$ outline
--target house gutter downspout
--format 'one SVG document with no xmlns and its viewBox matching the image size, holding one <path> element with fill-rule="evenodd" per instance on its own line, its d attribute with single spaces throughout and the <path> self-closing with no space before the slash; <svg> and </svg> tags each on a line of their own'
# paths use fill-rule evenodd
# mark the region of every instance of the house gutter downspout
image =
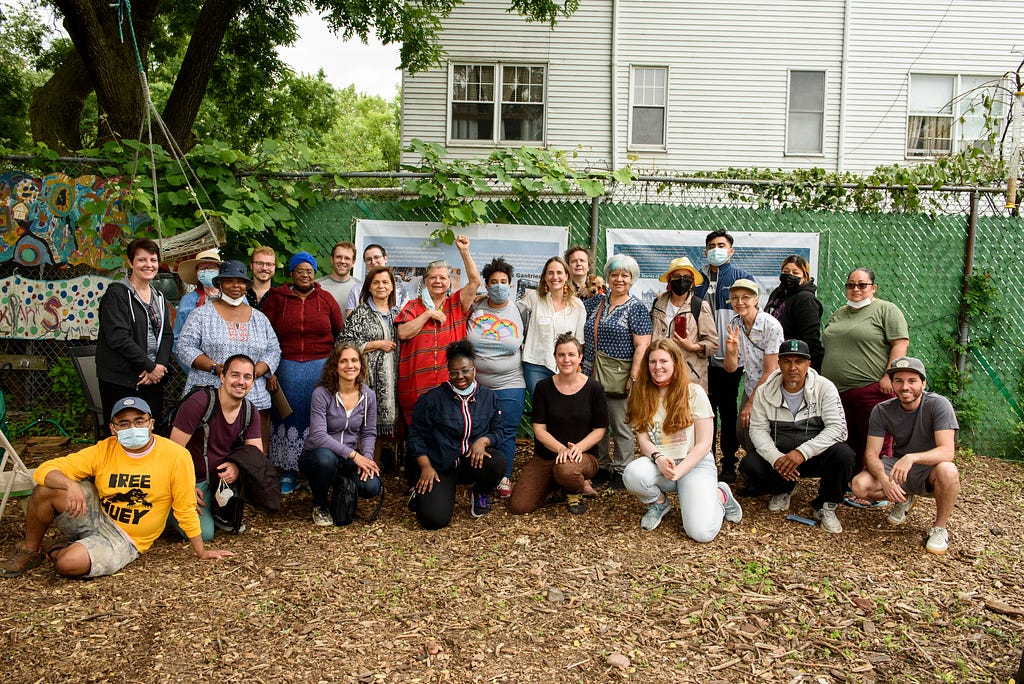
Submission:
<svg viewBox="0 0 1024 684">
<path fill-rule="evenodd" d="M 845 142 L 845 126 L 847 91 L 848 66 L 850 34 L 850 20 L 853 0 L 845 0 L 844 5 L 843 32 L 841 55 L 840 92 L 837 151 L 836 168 L 836 173 L 843 173 L 845 169 L 845 156 L 844 152 Z"/>
<path fill-rule="evenodd" d="M 619 169 L 619 158 L 617 142 L 618 118 L 617 78 L 618 62 L 618 22 L 619 0 L 612 0 L 611 36 L 610 57 L 610 83 L 611 107 L 610 115 L 611 170 Z"/>
</svg>

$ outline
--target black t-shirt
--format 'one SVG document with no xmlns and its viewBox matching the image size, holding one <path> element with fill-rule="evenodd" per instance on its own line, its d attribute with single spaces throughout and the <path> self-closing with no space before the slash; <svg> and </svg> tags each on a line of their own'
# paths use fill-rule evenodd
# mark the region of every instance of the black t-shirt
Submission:
<svg viewBox="0 0 1024 684">
<path fill-rule="evenodd" d="M 533 399 L 533 423 L 544 424 L 548 432 L 562 444 L 577 443 L 584 439 L 595 428 L 607 428 L 609 424 L 605 391 L 599 383 L 590 378 L 576 394 L 565 395 L 556 388 L 552 378 L 546 378 L 537 384 Z M 549 461 L 557 455 L 535 439 L 535 455 Z"/>
</svg>

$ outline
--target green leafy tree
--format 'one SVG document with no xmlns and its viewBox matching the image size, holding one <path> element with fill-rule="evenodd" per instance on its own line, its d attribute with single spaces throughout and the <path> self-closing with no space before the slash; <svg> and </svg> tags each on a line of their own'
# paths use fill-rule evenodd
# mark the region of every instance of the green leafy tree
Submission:
<svg viewBox="0 0 1024 684">
<path fill-rule="evenodd" d="M 52 0 L 75 49 L 68 52 L 47 83 L 35 91 L 30 111 L 33 139 L 63 152 L 82 149 L 80 123 L 88 95 L 95 90 L 98 110 L 97 141 L 139 138 L 146 111 L 139 81 L 138 60 L 147 70 L 164 71 L 171 86 L 161 107 L 170 136 L 187 150 L 195 143 L 193 128 L 208 90 L 225 88 L 240 106 L 254 101 L 252 95 L 283 72 L 273 47 L 293 43 L 297 37 L 294 16 L 317 11 L 331 28 L 346 38 L 357 36 L 364 40 L 374 34 L 385 44 L 401 44 L 402 67 L 415 72 L 438 62 L 442 54 L 437 38 L 442 22 L 462 0 L 217 0 L 205 0 L 200 4 L 186 0 L 136 0 L 130 4 L 130 23 L 126 0 Z M 511 0 L 510 11 L 517 11 L 529 19 L 553 24 L 560 18 L 572 15 L 579 0 Z M 234 69 L 216 69 L 222 56 L 233 62 Z"/>
<path fill-rule="evenodd" d="M 358 93 L 353 85 L 336 91 L 336 102 L 339 113 L 327 135 L 311 144 L 310 157 L 325 169 L 343 171 L 398 171 L 400 151 L 399 126 L 400 103 L 398 97 L 388 100 L 381 97 Z"/>
</svg>

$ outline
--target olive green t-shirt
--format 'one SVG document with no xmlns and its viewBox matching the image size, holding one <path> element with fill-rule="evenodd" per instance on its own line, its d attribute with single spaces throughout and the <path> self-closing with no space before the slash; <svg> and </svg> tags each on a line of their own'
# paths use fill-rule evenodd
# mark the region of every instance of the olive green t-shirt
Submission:
<svg viewBox="0 0 1024 684">
<path fill-rule="evenodd" d="M 822 335 L 822 341 L 825 351 L 821 374 L 834 383 L 840 391 L 864 387 L 881 379 L 888 365 L 892 340 L 909 339 L 909 331 L 905 317 L 896 305 L 887 301 L 875 299 L 867 306 L 860 309 L 854 309 L 847 305 L 839 308 L 828 321 Z"/>
</svg>

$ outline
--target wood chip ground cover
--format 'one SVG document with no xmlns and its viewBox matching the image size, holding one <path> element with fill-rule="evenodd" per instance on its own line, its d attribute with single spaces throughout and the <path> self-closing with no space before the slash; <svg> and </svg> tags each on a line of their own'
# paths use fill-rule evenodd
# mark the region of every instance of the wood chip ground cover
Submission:
<svg viewBox="0 0 1024 684">
<path fill-rule="evenodd" d="M 47 564 L 18 579 L 0 580 L 0 671 L 5 682 L 180 682 L 786 682 L 1005 682 L 1017 668 L 1024 625 L 1021 569 L 1024 473 L 1020 466 L 978 457 L 961 457 L 963 491 L 951 524 L 951 548 L 944 558 L 925 553 L 922 545 L 935 509 L 929 500 L 918 505 L 903 528 L 889 527 L 884 512 L 845 508 L 839 512 L 845 531 L 837 537 L 766 512 L 764 499 L 743 499 L 744 522 L 726 526 L 714 543 L 698 545 L 683 535 L 676 507 L 657 530 L 644 534 L 637 525 L 643 508 L 628 492 L 603 492 L 584 515 L 572 516 L 558 503 L 527 516 L 511 517 L 500 502 L 482 519 L 472 519 L 462 489 L 452 527 L 434 533 L 417 529 L 395 478 L 386 477 L 387 499 L 378 522 L 324 530 L 309 522 L 309 493 L 291 495 L 275 518 L 247 511 L 248 532 L 236 537 L 218 533 L 214 546 L 235 551 L 236 557 L 215 563 L 196 561 L 187 547 L 165 536 L 148 554 L 114 577 L 82 582 L 60 579 Z M 15 506 L 0 522 L 0 544 L 8 554 L 19 541 L 24 518 Z M 801 483 L 791 511 L 808 516 L 814 481 Z"/>
</svg>

